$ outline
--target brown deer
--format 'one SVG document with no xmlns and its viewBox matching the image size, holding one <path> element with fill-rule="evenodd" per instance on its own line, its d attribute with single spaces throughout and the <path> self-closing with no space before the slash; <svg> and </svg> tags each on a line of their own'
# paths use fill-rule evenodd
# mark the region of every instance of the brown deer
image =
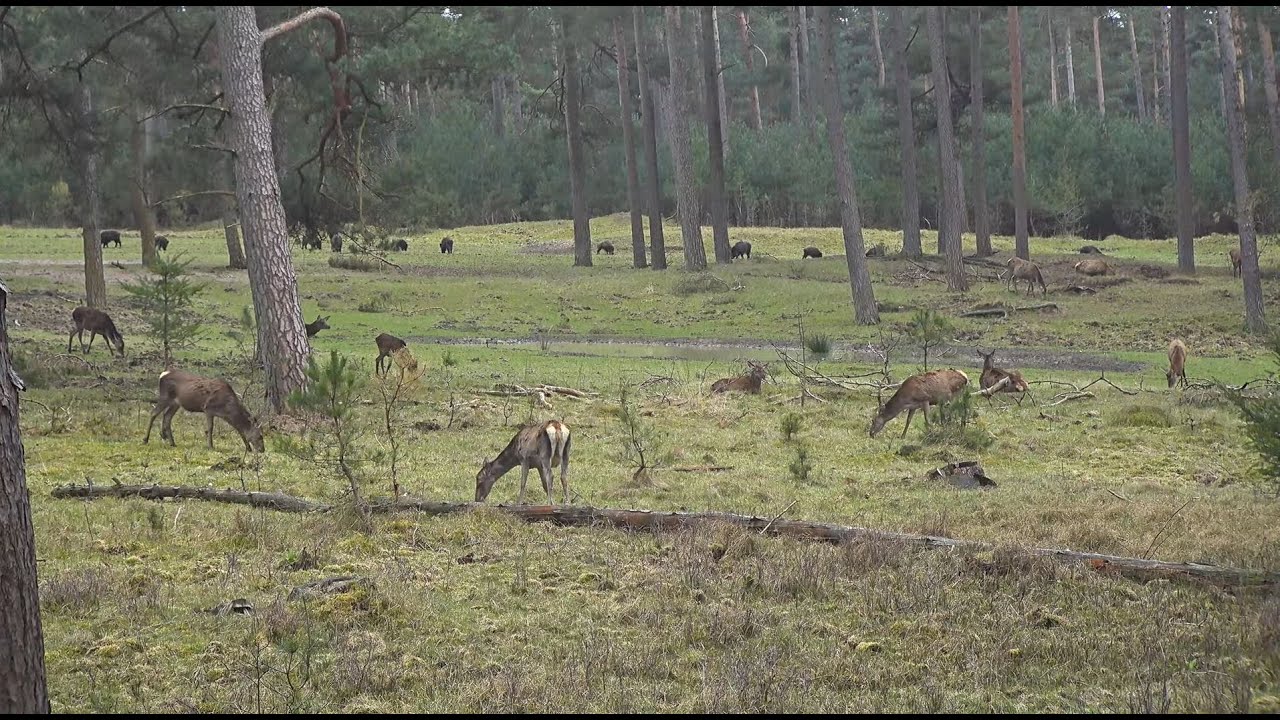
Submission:
<svg viewBox="0 0 1280 720">
<path fill-rule="evenodd" d="M 330 316 L 321 317 L 317 315 L 317 319 L 311 323 L 306 323 L 305 327 L 308 338 L 314 337 L 319 331 L 329 329 L 331 327 L 326 323 Z"/>
<path fill-rule="evenodd" d="M 1236 277 L 1241 275 L 1242 257 L 1239 248 L 1234 248 L 1229 251 L 1229 257 L 1232 268 L 1232 276 Z"/>
<path fill-rule="evenodd" d="M 749 373 L 745 375 L 733 378 L 726 378 L 715 381 L 711 388 L 711 393 L 721 393 L 731 391 L 736 391 L 760 394 L 761 385 L 766 375 L 767 364 L 761 364 L 748 360 Z"/>
<path fill-rule="evenodd" d="M 1001 368 L 995 367 L 993 362 L 994 350 L 990 353 L 983 353 L 979 348 L 978 352 L 984 361 L 983 369 L 980 378 L 980 386 L 983 391 L 996 385 L 1006 378 L 1009 380 L 999 392 L 1014 393 L 1021 393 L 1029 391 L 1029 386 L 1019 372 L 1006 370 Z"/>
<path fill-rule="evenodd" d="M 1073 269 L 1078 273 L 1087 276 L 1107 275 L 1110 271 L 1110 268 L 1106 261 L 1100 258 L 1088 258 L 1075 264 Z"/>
<path fill-rule="evenodd" d="M 1185 364 L 1187 353 L 1187 349 L 1184 342 L 1177 338 L 1173 338 L 1168 347 L 1168 356 L 1170 367 L 1166 374 L 1169 389 L 1173 388 L 1176 382 L 1180 382 L 1183 387 L 1187 387 L 1188 383 L 1185 372 Z"/>
<path fill-rule="evenodd" d="M 530 467 L 536 466 L 547 495 L 548 505 L 554 504 L 553 492 L 554 484 L 553 466 L 558 460 L 560 464 L 560 478 L 565 504 L 569 504 L 569 493 L 567 479 L 571 441 L 569 428 L 563 422 L 553 420 L 524 427 L 512 439 L 499 455 L 491 461 L 485 461 L 476 478 L 475 503 L 484 502 L 496 481 L 519 464 L 522 470 L 518 504 L 523 505 L 528 474 Z"/>
<path fill-rule="evenodd" d="M 1042 295 L 1047 295 L 1047 287 L 1042 276 L 1039 266 L 1035 263 L 1015 256 L 1010 258 L 1006 264 L 1009 269 L 1009 279 L 1007 285 L 1016 291 L 1017 280 L 1027 280 L 1027 295 L 1032 294 L 1034 286 L 1037 282 L 1042 287 Z"/>
<path fill-rule="evenodd" d="M 213 450 L 213 426 L 215 417 L 221 417 L 239 433 L 247 449 L 264 452 L 263 435 L 260 425 L 247 410 L 229 383 L 222 379 L 208 378 L 179 370 L 168 370 L 160 374 L 157 401 L 151 415 L 144 444 L 148 443 L 155 419 L 163 413 L 161 440 L 168 440 L 171 446 L 176 446 L 171 425 L 172 419 L 179 408 L 192 412 L 203 412 L 206 417 L 206 432 L 208 447 Z"/>
<path fill-rule="evenodd" d="M 109 315 L 102 311 L 92 308 L 82 306 L 75 309 L 72 314 L 72 318 L 74 325 L 68 339 L 67 353 L 71 352 L 71 338 L 78 335 L 82 353 L 87 354 L 91 348 L 96 335 L 101 335 L 108 344 L 109 353 L 113 355 L 112 345 L 119 351 L 121 357 L 125 357 L 124 346 L 124 339 L 117 329 Z M 83 333 L 86 329 L 90 331 L 90 340 L 87 348 L 83 339 Z"/>
<path fill-rule="evenodd" d="M 387 333 L 381 333 L 375 339 L 379 354 L 376 361 L 376 372 L 381 372 L 385 375 L 389 370 L 392 363 L 391 356 L 396 352 L 406 347 L 406 343 L 401 339 Z M 385 372 L 383 369 L 384 357 L 385 359 Z"/>
<path fill-rule="evenodd" d="M 947 369 L 931 371 L 907 378 L 888 402 L 874 415 L 870 428 L 870 436 L 874 438 L 883 428 L 885 424 L 907 410 L 908 414 L 902 437 L 906 435 L 915 411 L 919 409 L 924 411 L 926 428 L 928 427 L 928 417 L 927 412 L 930 406 L 936 406 L 948 401 L 961 393 L 968 383 L 968 376 L 959 370 Z"/>
</svg>

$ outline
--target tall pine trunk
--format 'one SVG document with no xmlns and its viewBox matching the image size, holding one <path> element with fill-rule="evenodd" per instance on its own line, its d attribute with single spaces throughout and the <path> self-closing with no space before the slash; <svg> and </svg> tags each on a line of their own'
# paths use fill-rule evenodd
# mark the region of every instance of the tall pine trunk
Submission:
<svg viewBox="0 0 1280 720">
<path fill-rule="evenodd" d="M 5 609 L 0 615 L 0 706 L 6 713 L 49 714 L 50 706 L 47 692 L 45 658 L 38 588 L 36 545 L 30 506 L 30 495 L 25 476 L 25 461 L 20 426 L 20 406 L 18 378 L 12 366 L 6 313 L 9 290 L 0 283 L 0 579 L 0 601 Z"/>
<path fill-rule="evenodd" d="M 726 264 L 731 262 L 730 248 L 725 209 L 725 173 L 721 116 L 717 109 L 721 104 L 718 82 L 717 44 L 714 39 L 715 21 L 711 6 L 702 6 L 702 60 L 707 112 L 707 127 L 710 173 L 707 195 L 713 232 L 713 248 L 717 263 Z"/>
<path fill-rule="evenodd" d="M 1280 93 L 1277 88 L 1277 74 L 1272 35 L 1263 15 L 1259 14 L 1255 19 L 1258 31 L 1263 60 L 1264 85 L 1271 136 L 1273 155 L 1276 170 L 1280 170 Z"/>
<path fill-rule="evenodd" d="M 810 46 L 809 19 L 808 20 L 809 6 L 798 6 L 800 53 L 800 59 L 802 74 L 802 84 L 803 92 L 802 101 L 805 105 L 806 121 L 812 129 L 816 110 L 816 105 L 813 87 L 813 65 Z"/>
<path fill-rule="evenodd" d="M 1171 117 L 1175 178 L 1175 201 L 1177 220 L 1177 241 L 1179 270 L 1188 273 L 1195 273 L 1194 252 L 1194 223 L 1192 211 L 1188 92 L 1187 55 L 1185 32 L 1185 7 L 1174 5 L 1171 16 Z"/>
<path fill-rule="evenodd" d="M 936 104 L 941 182 L 941 195 L 939 225 L 940 252 L 944 253 L 948 288 L 954 291 L 967 291 L 967 282 L 963 268 L 961 231 L 963 220 L 959 161 L 951 111 L 951 88 L 948 75 L 945 38 L 942 27 L 942 6 L 926 6 L 926 21 L 933 71 L 934 90 L 933 95 Z"/>
<path fill-rule="evenodd" d="M 88 307 L 105 308 L 107 301 L 99 227 L 101 216 L 101 202 L 98 169 L 100 150 L 96 137 L 97 125 L 91 92 L 87 84 L 82 84 L 79 113 L 76 129 L 73 163 L 77 171 L 72 186 L 82 232 L 86 296 L 85 300 Z"/>
<path fill-rule="evenodd" d="M 897 102 L 897 113 L 899 133 L 902 194 L 901 221 L 903 232 L 903 254 L 908 257 L 919 257 L 923 254 L 919 226 L 919 196 L 914 129 L 911 102 L 911 84 L 907 64 L 907 45 L 910 41 L 907 32 L 907 25 L 903 6 L 890 6 L 891 35 Z"/>
<path fill-rule="evenodd" d="M 1216 63 L 1220 67 L 1223 60 L 1221 46 L 1220 35 L 1217 29 L 1217 25 L 1221 22 L 1221 18 L 1215 17 L 1213 21 L 1214 28 L 1212 34 L 1214 45 Z M 1225 107 L 1226 101 L 1226 84 L 1221 72 L 1215 72 L 1219 94 L 1219 107 Z"/>
<path fill-rule="evenodd" d="M 801 62 L 800 55 L 798 6 L 787 6 L 787 13 L 789 21 L 789 40 L 792 99 L 791 118 L 794 123 L 799 123 L 803 116 L 801 102 Z"/>
<path fill-rule="evenodd" d="M 1063 29 L 1065 49 L 1065 58 L 1067 78 L 1067 88 L 1069 105 L 1073 108 L 1076 106 L 1076 80 L 1073 57 L 1073 30 L 1069 15 L 1063 23 Z"/>
<path fill-rule="evenodd" d="M 881 43 L 878 19 L 878 8 L 872 5 L 870 9 L 874 52 L 878 75 L 878 87 L 884 88 L 886 80 L 886 66 Z"/>
<path fill-rule="evenodd" d="M 729 126 L 728 101 L 725 88 L 719 28 L 719 19 L 717 7 L 711 6 L 711 17 L 710 22 L 713 32 L 715 82 L 718 99 L 718 106 L 722 154 L 725 159 L 729 157 Z M 704 13 L 704 24 L 706 23 Z"/>
<path fill-rule="evenodd" d="M 1233 90 L 1227 93 L 1227 102 L 1224 107 L 1230 156 L 1237 224 L 1239 229 L 1246 325 L 1250 332 L 1261 333 L 1266 331 L 1257 247 L 1252 208 L 1249 196 L 1243 120 L 1243 110 L 1239 93 Z M 1218 31 L 1222 48 L 1221 74 L 1228 84 L 1235 84 L 1238 72 L 1237 50 L 1232 16 L 1236 9 L 1230 6 L 1219 6 Z"/>
<path fill-rule="evenodd" d="M 1137 14 L 1130 11 L 1127 21 L 1130 44 L 1130 52 L 1138 115 L 1141 121 L 1149 118 L 1148 110 L 1146 106 L 1145 91 L 1143 84 L 1140 57 L 1137 43 L 1136 30 Z"/>
<path fill-rule="evenodd" d="M 839 100 L 840 85 L 835 46 L 837 34 L 833 32 L 829 6 L 816 6 L 815 22 L 821 54 L 823 85 L 819 93 L 825 111 L 828 140 L 834 163 L 836 186 L 839 199 L 843 237 L 856 322 L 866 325 L 879 323 L 879 316 L 866 259 L 853 172 L 845 142 L 842 111 Z"/>
<path fill-rule="evenodd" d="M 613 25 L 618 62 L 618 80 L 627 180 L 627 194 L 630 211 L 633 258 L 633 267 L 637 269 L 646 267 L 644 225 L 640 195 L 637 159 L 633 127 L 634 113 L 629 71 L 628 67 L 629 57 L 626 46 L 626 34 L 622 28 L 621 18 L 614 18 Z"/>
<path fill-rule="evenodd" d="M 1170 104 L 1169 105 L 1168 74 L 1164 61 L 1168 56 L 1167 50 L 1168 36 L 1163 9 L 1157 7 L 1156 12 L 1155 44 L 1153 62 L 1153 104 L 1152 113 L 1155 120 L 1160 123 L 1169 118 Z"/>
<path fill-rule="evenodd" d="M 759 91 L 754 72 L 753 46 L 750 40 L 749 21 L 746 9 L 739 9 L 737 13 L 740 35 L 743 48 L 746 72 L 750 80 L 750 98 L 751 110 L 750 121 L 754 130 L 762 130 L 762 119 L 759 95 Z"/>
<path fill-rule="evenodd" d="M 650 221 L 650 247 L 651 267 L 655 270 L 665 270 L 667 266 L 661 202 L 657 141 L 657 118 L 654 99 L 648 73 L 647 46 L 643 32 L 642 6 L 633 6 L 632 10 L 642 117 L 642 124 L 646 169 L 645 187 L 646 205 Z"/>
<path fill-rule="evenodd" d="M 1054 31 L 1053 12 L 1053 6 L 1046 6 L 1049 41 L 1049 59 L 1050 75 L 1051 107 L 1057 108 L 1059 104 L 1058 71 L 1058 56 L 1056 35 Z"/>
<path fill-rule="evenodd" d="M 587 192 L 581 121 L 581 75 L 578 60 L 577 41 L 567 23 L 562 26 L 564 30 L 562 63 L 563 69 L 565 115 L 573 222 L 575 266 L 590 267 L 593 263 L 590 221 L 586 196 Z"/>
<path fill-rule="evenodd" d="M 985 138 L 984 80 L 982 59 L 981 10 L 973 9 L 970 15 L 971 85 L 973 163 L 972 200 L 974 211 L 974 229 L 978 256 L 988 256 L 994 253 L 991 243 L 989 216 L 987 202 Z"/>
<path fill-rule="evenodd" d="M 236 190 L 249 270 L 250 288 L 261 341 L 267 400 L 274 411 L 284 411 L 289 394 L 303 387 L 309 348 L 297 291 L 297 280 L 290 251 L 280 189 L 273 158 L 270 125 L 264 95 L 261 58 L 262 34 L 257 27 L 254 6 L 218 6 L 215 13 L 225 95 L 230 111 L 230 141 L 235 153 Z"/>
<path fill-rule="evenodd" d="M 1170 59 L 1170 15 L 1167 7 L 1162 6 L 1159 11 L 1161 34 L 1161 66 L 1163 74 L 1163 81 L 1166 88 L 1165 95 L 1166 106 L 1165 110 L 1167 118 L 1171 116 L 1171 96 L 1168 88 L 1172 85 Z"/>
<path fill-rule="evenodd" d="M 682 17 L 683 11 L 680 6 L 664 6 L 670 70 L 670 109 L 667 114 L 670 145 L 676 182 L 677 213 L 681 226 L 686 270 L 701 270 L 706 268 L 706 259 L 699 218 L 699 201 L 693 164 L 689 125 L 692 115 L 688 76 L 688 63 L 685 57 L 686 49 L 694 46 L 689 37 L 688 26 L 691 22 Z"/>
<path fill-rule="evenodd" d="M 1015 255 L 1025 260 L 1029 259 L 1028 222 L 1028 201 L 1027 197 L 1025 143 L 1020 17 L 1018 6 L 1008 6 L 1008 25 L 1011 85 L 1012 147 L 1013 160 L 1012 167 L 1012 178 L 1015 219 Z"/>
<path fill-rule="evenodd" d="M 130 189 L 131 204 L 135 222 L 138 226 L 141 239 L 141 256 L 144 266 L 152 267 L 156 259 L 156 250 L 155 246 L 156 226 L 155 216 L 147 200 L 146 186 L 147 176 L 145 163 L 146 149 L 145 120 L 140 120 L 133 123 L 130 135 L 130 154 L 131 166 Z"/>
<path fill-rule="evenodd" d="M 1096 89 L 1097 95 L 1098 111 L 1101 116 L 1105 116 L 1105 89 L 1102 60 L 1100 41 L 1100 18 L 1096 15 L 1092 21 L 1095 74 Z"/>
</svg>

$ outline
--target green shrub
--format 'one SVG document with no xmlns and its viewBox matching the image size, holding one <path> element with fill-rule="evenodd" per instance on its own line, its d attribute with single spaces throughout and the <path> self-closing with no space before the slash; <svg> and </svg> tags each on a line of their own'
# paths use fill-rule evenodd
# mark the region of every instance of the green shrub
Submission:
<svg viewBox="0 0 1280 720">
<path fill-rule="evenodd" d="M 801 430 L 803 423 L 803 417 L 794 413 L 788 413 L 782 417 L 780 424 L 780 428 L 785 441 L 791 441 L 797 433 Z"/>
</svg>

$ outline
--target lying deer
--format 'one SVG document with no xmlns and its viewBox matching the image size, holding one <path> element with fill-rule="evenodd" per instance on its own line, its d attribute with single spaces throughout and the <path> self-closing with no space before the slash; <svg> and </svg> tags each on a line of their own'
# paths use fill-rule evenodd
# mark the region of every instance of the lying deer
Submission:
<svg viewBox="0 0 1280 720">
<path fill-rule="evenodd" d="M 326 323 L 330 316 L 321 317 L 317 315 L 317 319 L 311 323 L 306 323 L 305 327 L 308 338 L 313 337 L 321 330 L 330 329 L 330 326 Z"/>
<path fill-rule="evenodd" d="M 530 467 L 536 466 L 550 506 L 554 503 L 553 494 L 554 480 L 553 467 L 557 460 L 560 464 L 560 477 L 565 504 L 569 504 L 569 493 L 567 479 L 571 441 L 569 428 L 562 422 L 553 420 L 521 428 L 497 457 L 484 463 L 476 478 L 475 503 L 484 502 L 496 481 L 519 464 L 522 470 L 518 504 L 524 505 L 527 478 Z"/>
<path fill-rule="evenodd" d="M 1105 275 L 1110 272 L 1110 268 L 1107 262 L 1100 258 L 1088 258 L 1073 265 L 1076 272 L 1086 276 L 1092 276 Z"/>
<path fill-rule="evenodd" d="M 381 333 L 374 339 L 379 351 L 376 363 L 376 372 L 382 372 L 384 375 L 383 369 L 384 357 L 386 371 L 389 371 L 392 362 L 391 357 L 394 353 L 406 347 L 406 343 L 401 339 L 387 333 Z"/>
<path fill-rule="evenodd" d="M 1239 248 L 1234 248 L 1229 251 L 1229 257 L 1232 268 L 1232 274 L 1234 278 L 1241 274 L 1242 258 Z"/>
<path fill-rule="evenodd" d="M 906 379 L 888 402 L 874 415 L 870 428 L 870 436 L 874 438 L 883 428 L 886 423 L 901 414 L 904 410 L 909 411 L 902 436 L 905 437 L 916 410 L 924 410 L 926 429 L 929 425 L 927 412 L 930 406 L 937 406 L 952 399 L 962 392 L 969 382 L 966 373 L 953 369 L 932 371 L 912 376 Z"/>
<path fill-rule="evenodd" d="M 1176 382 L 1180 382 L 1183 387 L 1187 387 L 1188 383 L 1185 372 L 1185 364 L 1187 353 L 1187 349 L 1184 342 L 1177 338 L 1173 338 L 1168 347 L 1168 356 L 1170 367 L 1166 374 L 1169 388 L 1173 388 Z"/>
<path fill-rule="evenodd" d="M 71 338 L 78 335 L 82 353 L 87 354 L 91 348 L 96 335 L 101 335 L 108 344 L 109 353 L 113 355 L 112 344 L 119 352 L 121 357 L 124 358 L 124 339 L 117 329 L 109 315 L 102 311 L 92 308 L 82 306 L 75 309 L 72 314 L 74 326 L 69 335 L 68 341 L 67 352 L 71 352 Z M 83 333 L 86 329 L 90 331 L 90 340 L 87 348 L 83 339 Z"/>
<path fill-rule="evenodd" d="M 1019 280 L 1027 280 L 1027 295 L 1032 294 L 1034 286 L 1037 282 L 1042 287 L 1042 295 L 1047 295 L 1047 288 L 1040 269 L 1036 263 L 1014 256 L 1007 261 L 1009 276 L 1007 285 L 1016 291 L 1016 285 Z"/>
<path fill-rule="evenodd" d="M 1019 372 L 1006 370 L 1001 368 L 995 367 L 993 362 L 994 350 L 990 353 L 983 353 L 979 348 L 978 352 L 984 361 L 983 369 L 980 378 L 980 386 L 983 391 L 995 387 L 1003 380 L 1008 379 L 1003 388 L 993 392 L 1021 393 L 1029 391 L 1029 386 Z"/>
<path fill-rule="evenodd" d="M 144 444 L 148 443 L 155 419 L 163 413 L 161 440 L 168 440 L 171 446 L 176 446 L 171 426 L 172 418 L 180 407 L 191 412 L 203 412 L 206 417 L 206 434 L 209 449 L 213 449 L 213 426 L 215 417 L 221 417 L 239 433 L 247 449 L 264 452 L 262 429 L 258 423 L 247 410 L 229 383 L 224 380 L 199 376 L 180 370 L 169 370 L 160 374 L 157 401 L 151 415 Z"/>
<path fill-rule="evenodd" d="M 721 393 L 729 391 L 738 391 L 759 394 L 761 389 L 761 385 L 766 375 L 767 364 L 761 364 L 748 360 L 749 373 L 745 375 L 733 378 L 726 378 L 715 381 L 711 388 L 711 393 Z"/>
</svg>

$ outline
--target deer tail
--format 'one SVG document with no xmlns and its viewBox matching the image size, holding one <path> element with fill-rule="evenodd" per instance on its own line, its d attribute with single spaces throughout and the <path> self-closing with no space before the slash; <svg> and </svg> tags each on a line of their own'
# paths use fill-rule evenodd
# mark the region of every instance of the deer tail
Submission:
<svg viewBox="0 0 1280 720">
<path fill-rule="evenodd" d="M 570 436 L 570 432 L 567 426 L 560 422 L 556 422 L 548 425 L 545 431 L 550 444 L 551 454 L 551 462 L 553 465 L 561 460 L 569 442 Z"/>
</svg>

